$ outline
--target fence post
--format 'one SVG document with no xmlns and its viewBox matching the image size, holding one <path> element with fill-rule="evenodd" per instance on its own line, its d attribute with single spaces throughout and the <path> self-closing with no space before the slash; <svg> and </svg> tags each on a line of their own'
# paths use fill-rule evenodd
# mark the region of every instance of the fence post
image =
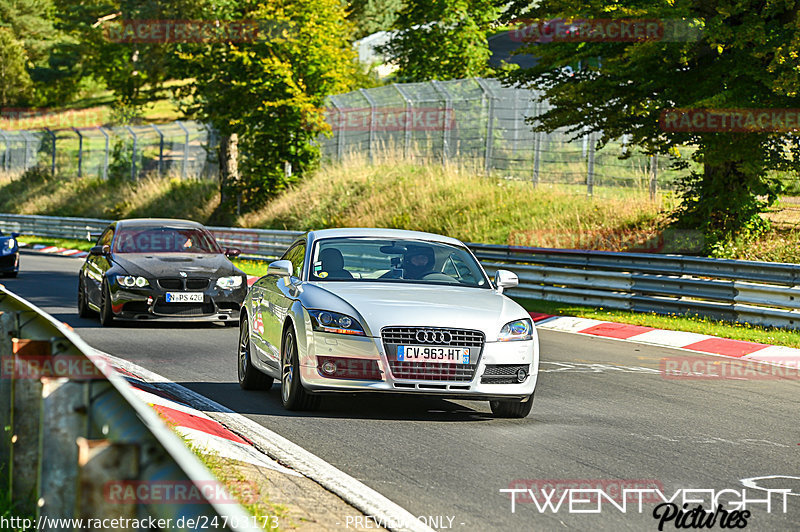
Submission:
<svg viewBox="0 0 800 532">
<path fill-rule="evenodd" d="M 133 139 L 132 151 L 131 172 L 131 180 L 136 180 L 136 164 L 137 144 L 138 138 L 136 134 L 130 126 L 125 126 L 125 127 L 131 135 Z"/>
<path fill-rule="evenodd" d="M 366 99 L 370 106 L 370 118 L 369 141 L 369 149 L 368 147 L 369 161 L 374 163 L 374 156 L 373 152 L 374 148 L 375 126 L 375 119 L 376 105 L 374 100 L 366 89 L 363 88 L 358 90 L 365 99 Z"/>
<path fill-rule="evenodd" d="M 2 137 L 4 141 L 5 149 L 4 159 L 3 163 L 4 171 L 8 172 L 10 165 L 10 143 L 6 134 L 0 129 L 0 137 Z"/>
<path fill-rule="evenodd" d="M 587 165 L 587 196 L 593 196 L 594 178 L 595 147 L 594 132 L 590 132 L 588 135 L 587 158 L 588 156 Z"/>
<path fill-rule="evenodd" d="M 450 133 L 449 122 L 452 111 L 452 103 L 451 96 L 447 90 L 439 81 L 433 80 L 430 83 L 437 92 L 444 95 L 445 109 L 444 115 L 442 119 L 442 164 L 445 164 L 449 156 L 450 138 Z"/>
<path fill-rule="evenodd" d="M 81 132 L 75 127 L 70 128 L 77 134 L 79 142 L 78 154 L 78 158 L 77 177 L 80 178 L 82 177 L 83 148 L 83 136 Z"/>
<path fill-rule="evenodd" d="M 162 176 L 163 172 L 163 159 L 164 141 L 164 137 L 163 133 L 155 124 L 151 124 L 151 127 L 156 131 L 160 138 L 159 145 L 158 173 L 159 176 Z"/>
<path fill-rule="evenodd" d="M 485 80 L 481 78 L 477 78 L 476 81 L 484 92 L 484 96 L 488 96 L 488 114 L 486 135 L 485 156 L 485 171 L 487 175 L 490 173 L 492 154 L 494 121 L 494 95 Z"/>
<path fill-rule="evenodd" d="M 44 130 L 51 138 L 51 176 L 55 176 L 56 166 L 56 136 L 54 132 L 48 128 L 44 128 Z"/>
<path fill-rule="evenodd" d="M 109 154 L 109 145 L 110 139 L 108 134 L 102 126 L 97 128 L 104 136 L 105 141 L 104 158 L 102 173 L 103 180 L 107 180 L 108 176 Z"/>
<path fill-rule="evenodd" d="M 404 106 L 405 115 L 404 124 L 404 158 L 408 159 L 409 155 L 411 130 L 410 128 L 413 117 L 411 115 L 413 106 L 413 102 L 398 84 L 395 83 L 391 85 L 396 89 L 403 99 L 405 103 Z"/>
<path fill-rule="evenodd" d="M 328 99 L 336 110 L 338 118 L 338 130 L 336 133 L 336 145 L 337 159 L 340 163 L 343 159 L 344 143 L 344 135 L 346 118 L 343 114 L 342 108 L 336 101 L 335 96 L 332 96 Z"/>
<path fill-rule="evenodd" d="M 655 201 L 657 190 L 657 184 L 658 162 L 658 154 L 653 154 L 650 158 L 650 181 L 649 186 L 650 200 Z"/>
<path fill-rule="evenodd" d="M 23 170 L 28 170 L 29 154 L 29 144 L 30 140 L 27 132 L 24 131 L 22 132 L 25 143 L 23 165 Z"/>
<path fill-rule="evenodd" d="M 537 131 L 533 133 L 534 137 L 534 147 L 533 154 L 534 158 L 533 165 L 533 186 L 538 187 L 540 176 L 541 142 L 542 134 L 544 133 Z M 541 113 L 542 103 L 538 100 L 534 107 L 534 111 L 537 118 Z"/>
<path fill-rule="evenodd" d="M 184 149 L 182 167 L 181 174 L 181 178 L 185 180 L 187 170 L 188 160 L 189 138 L 189 131 L 184 125 L 182 121 L 176 121 L 177 125 L 182 129 L 185 135 Z"/>
</svg>

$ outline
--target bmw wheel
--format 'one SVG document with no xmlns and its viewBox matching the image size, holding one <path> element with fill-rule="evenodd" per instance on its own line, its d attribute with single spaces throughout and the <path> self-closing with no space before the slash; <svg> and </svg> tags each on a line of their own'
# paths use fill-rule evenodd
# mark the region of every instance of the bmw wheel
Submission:
<svg viewBox="0 0 800 532">
<path fill-rule="evenodd" d="M 240 326 L 239 350 L 238 359 L 238 377 L 240 388 L 247 390 L 268 390 L 272 387 L 274 380 L 273 378 L 256 369 L 251 362 L 251 353 L 249 327 L 248 319 L 242 319 Z"/>
<path fill-rule="evenodd" d="M 300 378 L 299 364 L 297 347 L 294 332 L 290 327 L 285 334 L 283 343 L 284 347 L 282 355 L 281 386 L 281 398 L 283 406 L 288 410 L 314 410 L 319 407 L 321 399 L 319 396 L 310 395 L 303 387 Z"/>
<path fill-rule="evenodd" d="M 102 284 L 101 293 L 100 316 L 100 322 L 102 326 L 112 326 L 114 318 L 113 314 L 110 290 L 106 281 L 104 280 Z"/>
<path fill-rule="evenodd" d="M 77 302 L 78 312 L 79 317 L 83 318 L 87 318 L 91 317 L 94 313 L 88 306 L 86 299 L 85 289 L 83 277 L 79 277 L 78 288 Z"/>
<path fill-rule="evenodd" d="M 500 418 L 526 418 L 531 411 L 533 403 L 534 394 L 532 394 L 523 401 L 515 400 L 494 400 L 490 401 L 490 406 L 494 416 Z"/>
</svg>

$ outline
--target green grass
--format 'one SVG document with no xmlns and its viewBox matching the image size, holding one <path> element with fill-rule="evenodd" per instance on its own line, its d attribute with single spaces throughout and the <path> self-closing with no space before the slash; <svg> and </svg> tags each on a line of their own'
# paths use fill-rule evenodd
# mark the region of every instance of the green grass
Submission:
<svg viewBox="0 0 800 532">
<path fill-rule="evenodd" d="M 572 316 L 645 326 L 656 328 L 697 333 L 738 340 L 800 348 L 800 333 L 788 330 L 762 327 L 741 323 L 733 323 L 713 320 L 696 316 L 664 315 L 592 307 L 539 300 L 517 299 L 517 302 L 530 311 L 554 315 Z"/>
<path fill-rule="evenodd" d="M 60 247 L 70 249 L 78 249 L 83 251 L 87 251 L 94 245 L 94 241 L 74 240 L 52 238 L 22 235 L 18 239 L 19 241 L 30 245 L 39 244 Z"/>
</svg>

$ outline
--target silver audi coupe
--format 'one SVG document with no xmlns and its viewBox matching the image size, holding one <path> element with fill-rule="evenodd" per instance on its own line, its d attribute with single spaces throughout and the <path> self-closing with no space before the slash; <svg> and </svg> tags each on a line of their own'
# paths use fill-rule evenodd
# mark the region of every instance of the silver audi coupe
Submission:
<svg viewBox="0 0 800 532">
<path fill-rule="evenodd" d="M 456 239 L 428 233 L 386 229 L 331 229 L 309 232 L 297 239 L 279 260 L 269 264 L 267 274 L 254 282 L 241 309 L 237 375 L 243 389 L 270 389 L 275 379 L 280 379 L 282 404 L 289 410 L 315 410 L 326 393 L 375 392 L 424 395 L 489 401 L 495 417 L 526 417 L 531 409 L 538 375 L 539 351 L 537 334 L 528 312 L 502 293 L 504 289 L 518 285 L 518 277 L 510 271 L 498 270 L 493 283 L 469 249 Z"/>
</svg>

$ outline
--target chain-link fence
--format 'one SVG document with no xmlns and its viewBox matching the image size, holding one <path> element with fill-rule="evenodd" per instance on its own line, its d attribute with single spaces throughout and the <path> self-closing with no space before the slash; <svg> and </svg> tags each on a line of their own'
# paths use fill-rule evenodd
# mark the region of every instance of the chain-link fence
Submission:
<svg viewBox="0 0 800 532">
<path fill-rule="evenodd" d="M 217 137 L 214 130 L 196 122 L 178 122 L 170 124 L 61 129 L 57 130 L 46 129 L 34 131 L 0 131 L 0 171 L 12 174 L 21 172 L 38 165 L 47 169 L 54 175 L 138 178 L 147 174 L 172 175 L 183 177 L 217 177 L 218 165 L 216 154 Z"/>
<path fill-rule="evenodd" d="M 332 135 L 321 140 L 323 156 L 329 160 L 341 160 L 352 153 L 365 154 L 371 161 L 400 156 L 428 163 L 451 162 L 470 165 L 491 175 L 528 180 L 535 184 L 544 183 L 575 185 L 591 194 L 596 186 L 637 187 L 652 190 L 673 188 L 678 173 L 671 169 L 671 158 L 647 156 L 625 146 L 624 138 L 610 143 L 600 150 L 595 150 L 596 134 L 589 134 L 571 142 L 562 130 L 551 133 L 534 133 L 528 119 L 547 111 L 547 103 L 539 103 L 536 91 L 505 87 L 495 79 L 468 79 L 455 81 L 394 84 L 330 97 L 326 117 L 332 128 Z"/>
<path fill-rule="evenodd" d="M 589 134 L 571 142 L 565 132 L 534 133 L 528 119 L 548 110 L 547 104 L 538 102 L 536 91 L 504 87 L 495 79 L 467 79 L 454 81 L 395 84 L 333 96 L 328 99 L 326 115 L 333 135 L 319 138 L 324 160 L 341 160 L 351 154 L 363 154 L 371 160 L 400 157 L 428 164 L 451 162 L 472 167 L 489 175 L 547 183 L 571 185 L 590 194 L 598 187 L 633 187 L 655 190 L 672 188 L 679 173 L 671 169 L 671 158 L 650 157 L 627 147 L 623 138 L 610 143 L 600 150 L 595 150 L 596 134 Z M 32 131 L 0 131 L 0 171 L 19 172 L 38 164 L 58 175 L 138 178 L 146 174 L 175 175 L 186 177 L 216 177 L 218 173 L 217 136 L 211 128 L 195 122 L 174 122 L 170 124 Z"/>
</svg>

